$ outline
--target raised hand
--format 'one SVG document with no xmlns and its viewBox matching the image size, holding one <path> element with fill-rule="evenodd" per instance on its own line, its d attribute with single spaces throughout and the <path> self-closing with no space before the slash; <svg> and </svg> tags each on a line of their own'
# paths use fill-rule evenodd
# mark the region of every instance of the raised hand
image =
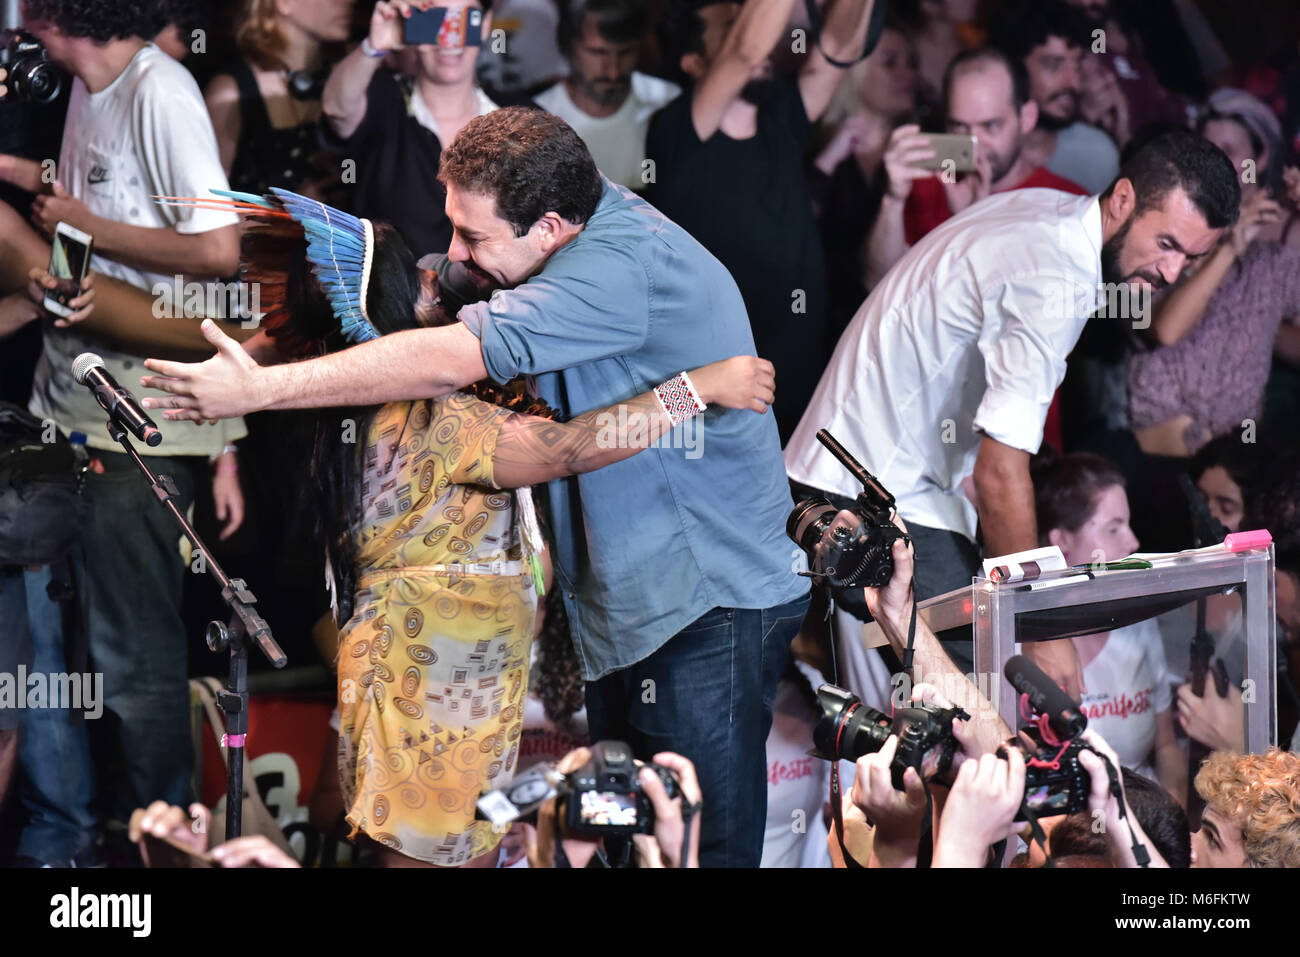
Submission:
<svg viewBox="0 0 1300 957">
<path fill-rule="evenodd" d="M 964 762 L 943 808 L 933 860 L 933 867 L 982 867 L 989 846 L 1009 835 L 1014 819 L 1023 799 L 1025 784 L 1025 761 L 1019 748 L 1006 748 L 1006 759 L 987 753 L 975 761 Z"/>
<path fill-rule="evenodd" d="M 902 202 L 910 194 L 913 181 L 933 176 L 933 171 L 914 165 L 920 161 L 934 158 L 935 153 L 926 136 L 921 134 L 919 124 L 905 124 L 895 129 L 891 135 L 882 160 L 887 173 L 889 195 Z"/>
<path fill-rule="evenodd" d="M 371 19 L 368 39 L 372 48 L 379 51 L 399 50 L 404 46 L 404 24 L 413 8 L 423 9 L 429 4 L 405 2 L 407 0 L 382 0 L 376 3 Z"/>
<path fill-rule="evenodd" d="M 949 182 L 944 177 L 940 177 L 952 213 L 956 214 L 988 196 L 992 188 L 992 173 L 991 162 L 987 150 L 978 150 L 975 170 Z"/>
<path fill-rule="evenodd" d="M 1235 255 L 1241 256 L 1261 231 L 1265 227 L 1280 220 L 1282 215 L 1281 205 L 1267 193 L 1260 190 L 1242 204 L 1238 221 L 1227 233 Z"/>
</svg>

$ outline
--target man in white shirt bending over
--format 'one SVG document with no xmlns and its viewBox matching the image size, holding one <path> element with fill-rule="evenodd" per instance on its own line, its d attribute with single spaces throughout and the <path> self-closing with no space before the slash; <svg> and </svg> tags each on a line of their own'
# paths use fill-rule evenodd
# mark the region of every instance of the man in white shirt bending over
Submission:
<svg viewBox="0 0 1300 957">
<path fill-rule="evenodd" d="M 1000 556 L 1038 546 L 1029 458 L 1040 447 L 1048 406 L 1064 375 L 1066 358 L 1111 283 L 1158 289 L 1175 281 L 1186 263 L 1211 252 L 1224 229 L 1235 221 L 1240 188 L 1232 165 L 1220 150 L 1179 131 L 1155 139 L 1135 154 L 1104 194 L 1082 198 L 1051 190 L 1021 190 L 985 199 L 930 233 L 901 259 L 864 302 L 842 338 L 784 455 L 791 479 L 816 489 L 850 498 L 862 490 L 814 436 L 825 427 L 892 492 L 915 543 L 917 600 L 968 585 L 979 564 L 975 527 L 981 527 L 985 555 Z M 1069 640 L 1026 645 L 1025 651 L 1077 699 L 1082 677 Z M 971 670 L 970 642 L 948 649 L 957 664 Z"/>
<path fill-rule="evenodd" d="M 645 138 L 651 114 L 676 97 L 681 89 L 671 82 L 634 71 L 648 19 L 643 0 L 559 0 L 560 20 L 556 36 L 570 66 L 569 76 L 535 97 L 538 105 L 565 120 L 583 139 L 602 173 L 616 183 L 639 192 L 651 181 L 645 166 Z"/>
</svg>

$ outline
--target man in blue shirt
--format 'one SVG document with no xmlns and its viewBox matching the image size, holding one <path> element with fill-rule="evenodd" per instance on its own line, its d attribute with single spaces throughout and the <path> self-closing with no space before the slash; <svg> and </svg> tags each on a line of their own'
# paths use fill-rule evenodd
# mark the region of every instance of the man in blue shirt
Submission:
<svg viewBox="0 0 1300 957">
<path fill-rule="evenodd" d="M 209 326 L 219 355 L 197 366 L 149 360 L 154 383 L 175 395 L 155 403 L 173 417 L 216 418 L 259 409 L 371 404 L 440 395 L 488 376 L 503 382 L 522 374 L 535 375 L 540 396 L 568 417 L 630 398 L 690 367 L 755 350 L 743 301 L 727 270 L 684 231 L 635 195 L 602 179 L 581 139 L 560 118 L 514 107 L 474 119 L 444 152 L 440 173 L 455 234 L 442 270 L 447 304 L 462 305 L 457 325 L 400 332 L 311 362 L 264 367 L 265 343 L 236 344 Z M 758 866 L 766 805 L 765 748 L 775 688 L 809 600 L 799 552 L 783 531 L 792 504 L 773 416 L 711 409 L 632 461 L 549 484 L 556 568 L 584 671 L 591 737 L 625 739 L 643 760 L 663 751 L 681 752 L 698 766 L 705 800 L 700 859 L 707 866 Z"/>
</svg>

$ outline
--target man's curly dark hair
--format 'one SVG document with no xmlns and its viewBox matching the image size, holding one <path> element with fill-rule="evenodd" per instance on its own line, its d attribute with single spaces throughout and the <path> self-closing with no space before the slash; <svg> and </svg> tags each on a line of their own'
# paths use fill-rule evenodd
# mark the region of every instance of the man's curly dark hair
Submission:
<svg viewBox="0 0 1300 957">
<path fill-rule="evenodd" d="M 443 185 L 494 197 L 497 215 L 510 223 L 517 237 L 523 237 L 544 214 L 551 210 L 570 223 L 585 224 L 597 207 L 603 187 L 602 178 L 585 143 L 567 123 L 552 114 L 530 107 L 508 107 L 480 116 L 468 123 L 442 153 L 438 178 Z"/>
<path fill-rule="evenodd" d="M 1083 13 L 1063 0 L 1020 0 L 1004 9 L 991 25 L 987 42 L 1012 59 L 1022 62 L 1038 47 L 1044 45 L 1054 36 L 1064 40 L 1067 46 L 1088 49 L 1092 36 L 1092 26 Z"/>
<path fill-rule="evenodd" d="M 66 35 L 72 37 L 86 37 L 99 42 L 136 37 L 152 40 L 169 21 L 168 5 L 162 0 L 23 0 L 23 10 L 26 18 L 47 21 L 56 25 Z"/>
</svg>

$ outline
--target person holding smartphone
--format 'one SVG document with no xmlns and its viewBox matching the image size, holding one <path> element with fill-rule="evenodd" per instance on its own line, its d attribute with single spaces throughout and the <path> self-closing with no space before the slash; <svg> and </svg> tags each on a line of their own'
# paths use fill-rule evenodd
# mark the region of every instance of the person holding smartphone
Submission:
<svg viewBox="0 0 1300 957">
<path fill-rule="evenodd" d="M 1116 182 L 1100 196 L 1078 197 L 1050 189 L 1013 190 L 992 196 L 938 227 L 912 247 L 868 297 L 851 323 L 784 455 L 790 478 L 811 488 L 851 498 L 862 488 L 814 438 L 818 429 L 829 429 L 891 491 L 916 547 L 916 593 L 922 599 L 969 586 L 980 563 L 977 524 L 986 558 L 1039 547 L 1029 459 L 1041 447 L 1049 404 L 1064 375 L 1066 359 L 1111 283 L 1152 291 L 1174 284 L 1187 265 L 1209 254 L 1238 217 L 1240 190 L 1236 170 L 1220 149 L 1189 133 L 1173 132 L 1154 139 L 1129 158 Z M 1078 656 L 1069 640 L 1035 642 L 1024 651 L 1076 700 L 1083 685 Z M 971 644 L 965 640 L 948 646 L 958 664 L 973 667 Z"/>
<path fill-rule="evenodd" d="M 950 63 L 944 78 L 944 105 L 947 133 L 974 139 L 975 168 L 963 171 L 955 160 L 950 163 L 936 153 L 935 139 L 912 123 L 895 128 L 883 157 L 889 185 L 867 241 L 866 276 L 870 289 L 922 237 L 949 218 L 990 195 L 1012 189 L 1050 188 L 1083 196 L 1084 188 L 1033 164 L 1023 149 L 1024 137 L 1035 128 L 1040 111 L 1030 96 L 1024 69 L 996 49 L 984 48 L 961 53 Z"/>
<path fill-rule="evenodd" d="M 45 305 L 48 296 L 59 288 L 60 282 L 47 270 L 35 268 L 30 271 L 28 288 L 0 298 L 0 340 L 31 322 L 48 315 L 55 327 L 65 328 L 80 322 L 91 314 L 94 308 L 94 274 L 87 272 L 81 280 L 79 295 L 66 300 L 67 315 L 50 315 Z"/>
<path fill-rule="evenodd" d="M 352 212 L 359 216 L 389 222 L 403 235 L 416 255 L 445 251 L 451 243 L 452 227 L 444 211 L 446 192 L 436 178 L 442 150 L 470 120 L 498 108 L 476 83 L 475 70 L 480 51 L 491 30 L 491 0 L 442 0 L 438 3 L 383 0 L 375 4 L 367 37 L 331 71 L 322 96 L 324 144 L 355 165 L 356 189 Z"/>
</svg>

